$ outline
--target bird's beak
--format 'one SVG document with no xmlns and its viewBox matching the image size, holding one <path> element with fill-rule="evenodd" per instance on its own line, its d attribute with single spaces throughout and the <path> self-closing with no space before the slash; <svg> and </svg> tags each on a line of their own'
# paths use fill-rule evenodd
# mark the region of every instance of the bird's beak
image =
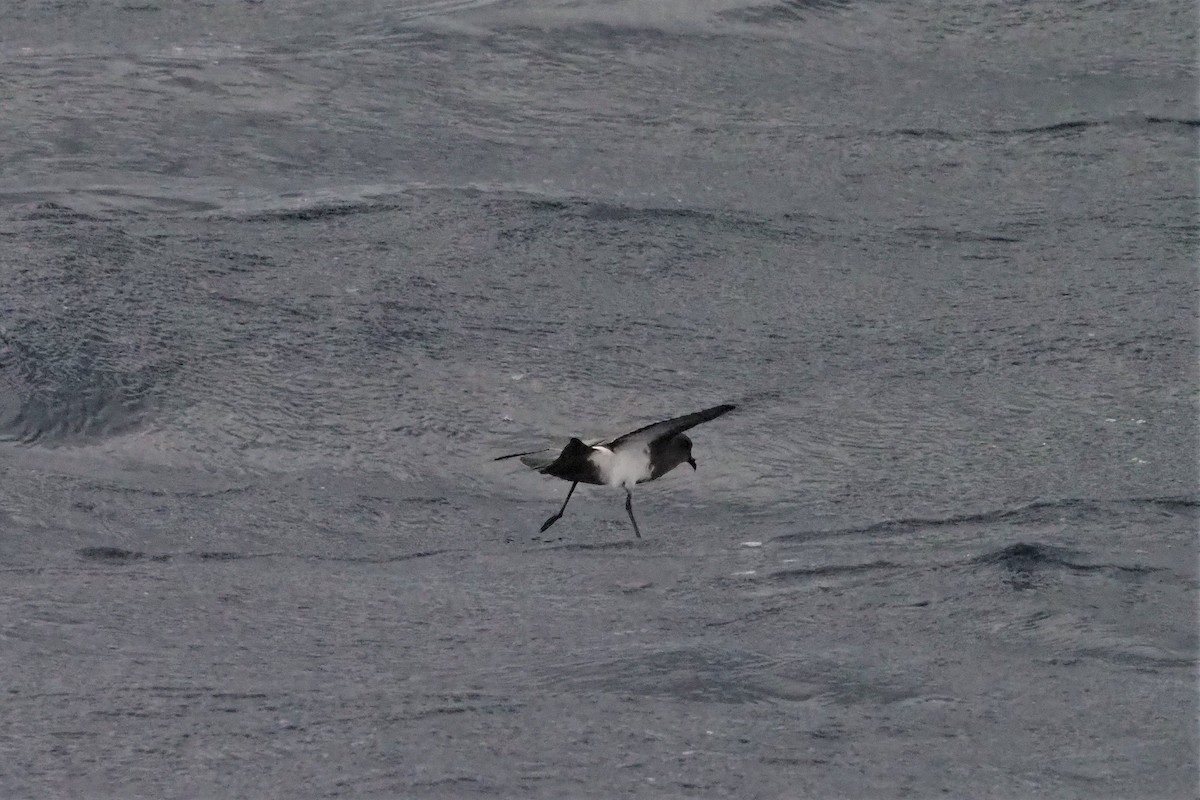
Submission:
<svg viewBox="0 0 1200 800">
<path fill-rule="evenodd" d="M 692 467 L 694 471 L 697 469 L 697 465 L 695 459 L 690 457 L 687 459 L 687 463 Z"/>
</svg>

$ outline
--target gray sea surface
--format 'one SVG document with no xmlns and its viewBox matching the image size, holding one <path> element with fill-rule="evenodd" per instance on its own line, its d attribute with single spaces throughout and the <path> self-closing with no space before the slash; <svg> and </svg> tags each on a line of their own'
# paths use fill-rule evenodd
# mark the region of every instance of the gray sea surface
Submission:
<svg viewBox="0 0 1200 800">
<path fill-rule="evenodd" d="M 1196 4 L 1184 2 L 675 0 L 240 2 L 23 0 L 0 10 L 0 798 L 1195 798 L 1197 790 L 1198 273 Z M 581 486 L 557 525 L 538 534 L 569 486 L 493 457 L 586 435 L 606 435 L 727 401 L 739 409 L 691 431 L 699 470 L 680 469 L 634 493 L 643 539 L 634 539 L 619 490 Z"/>
</svg>

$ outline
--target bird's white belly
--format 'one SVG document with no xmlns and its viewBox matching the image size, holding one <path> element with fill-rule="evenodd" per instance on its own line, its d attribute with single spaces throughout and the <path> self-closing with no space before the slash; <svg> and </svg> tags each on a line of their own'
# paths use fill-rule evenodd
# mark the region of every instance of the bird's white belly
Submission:
<svg viewBox="0 0 1200 800">
<path fill-rule="evenodd" d="M 589 457 L 597 467 L 601 478 L 606 485 L 617 487 L 632 488 L 637 482 L 648 479 L 651 475 L 649 449 L 645 448 L 638 449 L 622 448 L 615 452 L 603 446 L 596 446 Z"/>
</svg>

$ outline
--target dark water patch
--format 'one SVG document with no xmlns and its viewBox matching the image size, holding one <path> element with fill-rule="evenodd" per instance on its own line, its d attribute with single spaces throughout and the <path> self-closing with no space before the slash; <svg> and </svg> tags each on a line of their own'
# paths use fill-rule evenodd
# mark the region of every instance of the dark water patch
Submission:
<svg viewBox="0 0 1200 800">
<path fill-rule="evenodd" d="M 889 133 L 889 135 L 939 141 L 956 141 L 961 137 L 951 132 L 943 129 L 927 128 L 902 128 Z"/>
<path fill-rule="evenodd" d="M 1151 506 L 1171 511 L 1190 511 L 1199 506 L 1196 499 L 1184 496 L 1165 496 L 1161 497 L 1131 498 L 1107 501 L 1070 498 L 1035 502 L 1013 509 L 999 509 L 942 517 L 918 517 L 887 520 L 861 527 L 783 534 L 773 538 L 772 542 L 804 541 L 837 536 L 861 534 L 900 535 L 926 529 L 1001 522 L 1028 524 L 1061 520 L 1068 516 L 1076 522 L 1091 518 L 1113 516 L 1123 508 L 1133 508 Z"/>
<path fill-rule="evenodd" d="M 1102 121 L 1077 120 L 1046 124 L 1046 125 L 999 129 L 991 129 L 983 132 L 993 136 L 1002 136 L 1055 133 L 1067 133 L 1110 124 Z M 939 141 L 957 141 L 964 138 L 964 134 L 938 128 L 901 128 L 895 130 L 881 133 L 885 136 L 898 136 Z"/>
<path fill-rule="evenodd" d="M 618 221 L 637 220 L 652 223 L 683 219 L 695 219 L 710 220 L 716 217 L 712 212 L 690 208 L 636 207 L 604 203 L 583 203 L 581 210 L 582 216 L 591 219 L 603 221 Z"/>
<path fill-rule="evenodd" d="M 203 562 L 231 562 L 255 559 L 289 559 L 306 561 L 372 564 L 388 564 L 430 557 L 456 551 L 449 549 L 443 549 L 377 556 L 350 556 L 272 552 L 204 551 L 194 551 L 153 554 L 111 546 L 95 546 L 77 549 L 76 554 L 87 560 L 111 564 L 122 564 L 145 560 L 155 562 L 164 562 L 180 559 L 187 559 Z"/>
<path fill-rule="evenodd" d="M 451 549 L 439 549 L 387 555 L 350 556 L 319 554 L 305 554 L 274 552 L 258 552 L 210 551 L 192 552 L 184 555 L 204 561 L 233 561 L 251 559 L 290 559 L 321 562 L 334 562 L 372 564 L 383 564 L 394 563 L 429 557 L 456 551 Z"/>
<path fill-rule="evenodd" d="M 975 231 L 949 230 L 932 226 L 899 227 L 896 232 L 901 235 L 905 235 L 916 241 L 937 241 L 952 242 L 958 244 L 981 243 L 996 243 L 1001 244 L 1020 243 L 1022 239 L 1005 235 Z"/>
<path fill-rule="evenodd" d="M 429 557 L 453 551 L 448 549 L 442 549 L 378 556 L 352 556 L 272 552 L 203 551 L 199 551 L 182 554 L 187 557 L 204 561 L 222 562 L 255 559 L 289 559 L 320 562 L 336 562 L 370 564 L 387 564 Z"/>
<path fill-rule="evenodd" d="M 69 224 L 84 221 L 96 221 L 98 218 L 55 201 L 46 200 L 33 205 L 22 217 L 25 221 L 43 221 Z"/>
<path fill-rule="evenodd" d="M 993 552 L 984 554 L 972 559 L 972 563 L 984 565 L 1000 565 L 1013 570 L 1030 570 L 1048 567 L 1059 567 L 1081 572 L 1106 571 L 1137 573 L 1161 572 L 1162 568 L 1137 565 L 1101 564 L 1081 563 L 1070 558 L 1078 553 L 1070 549 L 1039 543 L 1018 542 Z"/>
<path fill-rule="evenodd" d="M 1002 568 L 1006 574 L 1006 581 L 1015 589 L 1022 590 L 1035 588 L 1040 578 L 1058 572 L 1067 571 L 1080 574 L 1101 573 L 1112 575 L 1138 575 L 1162 571 L 1162 568 L 1134 565 L 1082 563 L 1073 559 L 1077 551 L 1046 544 L 1033 542 L 1018 542 L 995 551 L 983 554 L 969 561 L 973 565 Z"/>
<path fill-rule="evenodd" d="M 302 557 L 308 560 L 359 563 L 382 564 L 394 563 L 430 557 L 453 552 L 461 552 L 447 548 L 383 556 L 332 556 L 312 555 Z"/>
<path fill-rule="evenodd" d="M 239 560 L 245 557 L 245 554 L 231 551 L 203 551 L 192 554 L 192 556 L 203 561 L 230 561 Z"/>
<path fill-rule="evenodd" d="M 1052 133 L 1073 132 L 1103 125 L 1108 123 L 1097 121 L 1076 120 L 1078 121 L 1067 121 L 1038 126 L 1001 130 L 994 130 L 989 132 L 995 134 L 1029 134 Z"/>
<path fill-rule="evenodd" d="M 1125 501 L 1132 505 L 1151 505 L 1170 510 L 1192 510 L 1200 508 L 1200 498 L 1195 498 L 1184 496 L 1164 496 L 1159 497 L 1135 498 Z"/>
<path fill-rule="evenodd" d="M 821 218 L 813 214 L 793 212 L 767 217 L 741 211 L 722 210 L 693 206 L 642 206 L 582 199 L 548 199 L 521 195 L 515 199 L 532 211 L 554 215 L 560 218 L 598 222 L 639 224 L 658 230 L 663 226 L 692 223 L 711 231 L 717 226 L 740 232 L 752 230 L 773 236 L 810 233 L 808 225 L 820 222 Z M 510 229 L 501 236 L 512 237 L 520 235 Z M 502 201 L 508 203 L 514 202 L 512 197 Z"/>
<path fill-rule="evenodd" d="M 529 208 L 534 211 L 541 212 L 550 212 L 559 213 L 568 211 L 572 206 L 568 203 L 560 200 L 540 199 L 534 199 L 529 201 Z"/>
<path fill-rule="evenodd" d="M 1173 118 L 1157 116 L 1147 116 L 1146 122 L 1152 124 L 1168 124 L 1189 127 L 1200 127 L 1200 119 L 1194 118 Z"/>
<path fill-rule="evenodd" d="M 1017 543 L 993 552 L 984 554 L 973 559 L 971 563 L 986 565 L 1000 565 L 1014 571 L 1026 571 L 1052 565 L 1064 565 L 1068 563 L 1066 559 L 1073 551 L 1050 545 L 1035 543 Z"/>
<path fill-rule="evenodd" d="M 113 546 L 94 546 L 77 549 L 76 553 L 82 558 L 86 560 L 115 565 L 131 563 L 145 559 L 154 562 L 164 562 L 170 560 L 171 556 L 167 554 L 150 554 L 139 551 L 135 551 Z"/>
<path fill-rule="evenodd" d="M 526 205 L 529 210 L 536 212 L 583 219 L 608 222 L 642 221 L 650 224 L 675 220 L 697 219 L 706 220 L 716 219 L 719 215 L 710 210 L 685 207 L 670 207 L 638 206 L 582 199 L 556 199 L 520 196 L 517 201 Z"/>
<path fill-rule="evenodd" d="M 145 558 L 145 554 L 138 551 L 132 551 L 122 548 L 111 546 L 94 546 L 81 548 L 76 551 L 79 556 L 87 560 L 98 561 L 108 563 L 127 563 Z"/>
<path fill-rule="evenodd" d="M 302 222 L 319 221 L 344 217 L 392 212 L 402 208 L 399 203 L 388 201 L 366 201 L 362 202 L 346 202 L 307 206 L 299 208 L 263 210 L 241 215 L 221 215 L 220 218 L 246 222 Z"/>
</svg>

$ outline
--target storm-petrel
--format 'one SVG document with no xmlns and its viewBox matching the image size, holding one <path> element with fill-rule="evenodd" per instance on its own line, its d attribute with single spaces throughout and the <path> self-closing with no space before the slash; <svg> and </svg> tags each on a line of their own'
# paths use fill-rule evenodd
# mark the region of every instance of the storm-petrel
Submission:
<svg viewBox="0 0 1200 800">
<path fill-rule="evenodd" d="M 632 510 L 632 487 L 637 484 L 657 479 L 685 461 L 696 470 L 696 462 L 692 456 L 692 442 L 683 432 L 697 425 L 714 419 L 734 409 L 733 404 L 723 404 L 700 411 L 654 423 L 618 437 L 587 442 L 573 437 L 557 456 L 538 455 L 554 451 L 550 448 L 500 456 L 495 461 L 518 457 L 529 467 L 572 483 L 562 507 L 541 526 L 542 533 L 561 518 L 576 486 L 579 482 L 625 488 L 627 497 L 625 505 L 637 537 L 642 538 Z"/>
</svg>

